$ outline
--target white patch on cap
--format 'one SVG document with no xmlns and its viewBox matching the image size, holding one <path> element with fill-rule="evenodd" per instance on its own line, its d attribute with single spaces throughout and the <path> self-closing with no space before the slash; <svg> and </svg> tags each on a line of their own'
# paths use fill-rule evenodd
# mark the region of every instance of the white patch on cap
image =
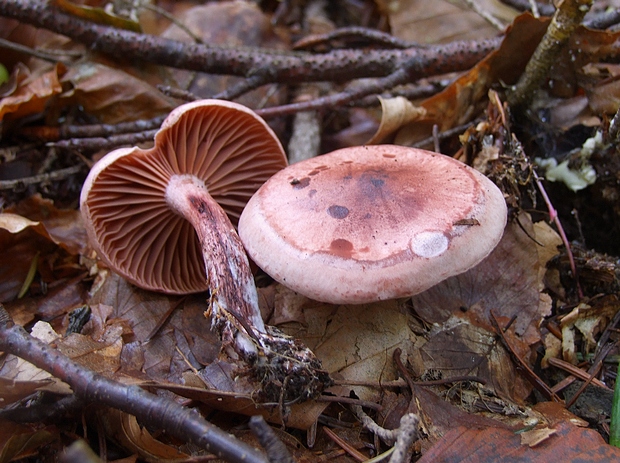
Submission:
<svg viewBox="0 0 620 463">
<path fill-rule="evenodd" d="M 435 257 L 443 253 L 447 250 L 449 244 L 449 240 L 442 232 L 425 231 L 415 235 L 411 241 L 411 250 L 420 257 L 429 258 Z"/>
</svg>

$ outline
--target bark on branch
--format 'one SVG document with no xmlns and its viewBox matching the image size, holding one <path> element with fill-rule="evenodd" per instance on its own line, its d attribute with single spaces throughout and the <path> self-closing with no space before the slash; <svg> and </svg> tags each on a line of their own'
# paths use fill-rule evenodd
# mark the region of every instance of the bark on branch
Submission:
<svg viewBox="0 0 620 463">
<path fill-rule="evenodd" d="M 393 73 L 415 58 L 420 62 L 421 75 L 411 75 L 412 80 L 425 76 L 441 74 L 470 68 L 487 54 L 499 46 L 500 38 L 477 41 L 464 41 L 424 48 L 410 48 L 402 50 L 337 50 L 320 54 L 304 52 L 280 52 L 266 49 L 214 47 L 202 44 L 192 44 L 114 28 L 89 22 L 71 15 L 41 0 L 0 0 L 0 15 L 14 19 L 67 36 L 76 41 L 86 45 L 92 50 L 128 60 L 138 60 L 178 68 L 214 74 L 232 75 L 258 79 L 261 83 L 325 81 L 343 81 L 365 77 L 382 77 Z"/>
</svg>

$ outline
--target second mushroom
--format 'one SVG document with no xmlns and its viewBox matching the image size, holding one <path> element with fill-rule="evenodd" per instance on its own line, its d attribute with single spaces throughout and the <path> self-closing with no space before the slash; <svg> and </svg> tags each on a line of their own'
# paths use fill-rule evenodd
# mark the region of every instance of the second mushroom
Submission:
<svg viewBox="0 0 620 463">
<path fill-rule="evenodd" d="M 257 293 L 247 257 L 231 219 L 236 222 L 247 200 L 272 175 L 286 166 L 286 156 L 276 136 L 261 118 L 244 106 L 219 100 L 204 100 L 180 106 L 169 115 L 156 135 L 153 149 L 122 148 L 107 154 L 93 167 L 86 180 L 81 194 L 81 210 L 90 239 L 100 258 L 114 270 L 139 287 L 171 294 L 184 294 L 210 290 L 209 314 L 213 326 L 219 330 L 225 347 L 248 364 L 262 388 L 258 396 L 268 401 L 314 396 L 330 381 L 320 363 L 308 349 L 274 329 L 264 325 L 258 306 Z M 281 390 L 281 384 L 287 384 L 286 391 Z"/>
</svg>

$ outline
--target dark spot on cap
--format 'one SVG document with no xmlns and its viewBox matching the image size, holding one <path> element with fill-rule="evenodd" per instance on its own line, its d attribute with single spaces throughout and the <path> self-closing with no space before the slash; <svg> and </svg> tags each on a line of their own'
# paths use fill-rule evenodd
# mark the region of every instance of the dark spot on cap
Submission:
<svg viewBox="0 0 620 463">
<path fill-rule="evenodd" d="M 328 214 L 332 217 L 338 219 L 343 219 L 347 217 L 349 213 L 349 209 L 344 206 L 336 205 L 331 205 L 327 210 Z"/>
<path fill-rule="evenodd" d="M 317 192 L 317 190 L 316 189 L 311 189 L 308 193 L 308 195 L 311 199 Z"/>
<path fill-rule="evenodd" d="M 328 170 L 329 170 L 329 167 L 325 165 L 322 165 L 318 166 L 307 174 L 310 176 L 313 176 L 318 174 L 323 171 Z"/>
<path fill-rule="evenodd" d="M 374 186 L 378 188 L 383 186 L 385 183 L 385 181 L 381 179 L 373 178 L 369 180 L 372 184 Z"/>
<path fill-rule="evenodd" d="M 302 189 L 308 186 L 310 182 L 310 178 L 306 177 L 305 177 L 301 179 L 294 178 L 290 183 L 293 187 L 295 189 Z"/>
<path fill-rule="evenodd" d="M 331 242 L 330 247 L 330 251 L 334 254 L 340 257 L 348 258 L 352 257 L 353 245 L 350 241 L 343 239 L 336 239 Z"/>
</svg>

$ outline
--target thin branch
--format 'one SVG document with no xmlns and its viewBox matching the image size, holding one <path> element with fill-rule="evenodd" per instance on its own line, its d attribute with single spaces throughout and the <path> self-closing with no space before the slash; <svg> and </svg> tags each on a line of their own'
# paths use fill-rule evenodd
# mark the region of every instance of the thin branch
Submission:
<svg viewBox="0 0 620 463">
<path fill-rule="evenodd" d="M 167 398 L 154 395 L 134 385 L 125 385 L 96 374 L 68 358 L 55 349 L 31 336 L 20 326 L 14 325 L 4 307 L 0 304 L 0 350 L 17 356 L 46 371 L 70 385 L 75 394 L 86 402 L 93 402 L 116 408 L 137 417 L 140 422 L 151 427 L 164 430 L 170 435 L 183 441 L 189 441 L 227 461 L 235 463 L 249 462 L 268 463 L 267 458 L 257 450 L 242 442 L 208 422 L 193 410 L 188 409 Z"/>
<path fill-rule="evenodd" d="M 93 51 L 109 54 L 129 61 L 136 60 L 167 66 L 215 74 L 233 75 L 273 82 L 343 81 L 365 77 L 379 77 L 392 74 L 413 58 L 417 59 L 429 76 L 468 69 L 500 45 L 501 38 L 477 41 L 466 41 L 424 48 L 411 48 L 403 50 L 337 50 L 322 54 L 295 52 L 284 52 L 265 49 L 218 47 L 182 42 L 92 23 L 70 15 L 47 2 L 39 0 L 0 0 L 0 15 L 12 18 L 65 35 L 87 46 Z"/>
<path fill-rule="evenodd" d="M 11 190 L 22 187 L 42 183 L 46 183 L 57 180 L 62 180 L 78 173 L 85 168 L 81 165 L 77 165 L 51 172 L 23 178 L 10 180 L 0 180 L 0 190 Z"/>
<path fill-rule="evenodd" d="M 565 0 L 560 3 L 546 32 L 527 65 L 525 70 L 512 92 L 508 96 L 508 103 L 513 108 L 520 107 L 524 108 L 528 106 L 548 76 L 552 65 L 556 63 L 561 51 L 592 5 L 593 0 Z"/>
</svg>

